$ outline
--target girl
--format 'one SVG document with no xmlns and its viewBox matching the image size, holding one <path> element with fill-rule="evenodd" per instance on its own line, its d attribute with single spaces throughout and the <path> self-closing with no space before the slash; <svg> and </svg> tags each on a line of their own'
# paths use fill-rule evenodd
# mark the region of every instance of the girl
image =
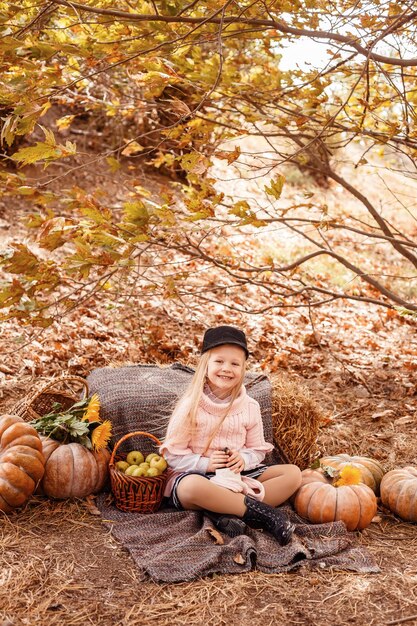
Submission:
<svg viewBox="0 0 417 626">
<path fill-rule="evenodd" d="M 301 473 L 299 468 L 293 465 L 264 466 L 262 462 L 267 452 L 273 449 L 273 445 L 265 442 L 259 403 L 247 395 L 243 382 L 246 360 L 249 355 L 245 333 L 229 325 L 207 329 L 203 340 L 202 355 L 189 387 L 179 401 L 169 421 L 166 437 L 160 449 L 170 466 L 174 471 L 167 484 L 165 495 L 170 497 L 170 505 L 180 509 L 205 510 L 218 528 L 233 537 L 245 532 L 245 523 L 266 529 L 283 545 L 289 543 L 294 528 L 286 515 L 275 507 L 289 498 L 301 484 Z M 217 470 L 228 468 L 235 474 L 241 474 L 243 486 L 247 477 L 256 478 L 261 484 L 260 495 L 253 497 L 249 488 L 242 492 L 232 491 L 218 484 L 219 480 L 212 480 Z"/>
</svg>

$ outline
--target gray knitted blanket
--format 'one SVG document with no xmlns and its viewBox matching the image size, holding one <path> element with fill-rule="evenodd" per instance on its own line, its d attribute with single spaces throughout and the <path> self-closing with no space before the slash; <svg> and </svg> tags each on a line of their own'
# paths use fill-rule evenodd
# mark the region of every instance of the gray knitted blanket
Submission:
<svg viewBox="0 0 417 626">
<path fill-rule="evenodd" d="M 182 512 L 162 507 L 156 514 L 143 514 L 122 512 L 113 505 L 111 495 L 104 493 L 98 497 L 97 506 L 101 510 L 104 522 L 110 528 L 112 533 L 129 551 L 143 576 L 150 576 L 154 581 L 171 582 L 189 581 L 212 573 L 237 573 L 255 569 L 269 573 L 288 572 L 300 567 L 328 567 L 364 573 L 375 573 L 380 570 L 366 548 L 357 544 L 355 534 L 347 532 L 343 522 L 317 525 L 306 524 L 287 505 L 286 509 L 296 524 L 296 530 L 290 544 L 282 548 L 269 533 L 249 528 L 246 534 L 235 538 L 215 533 L 212 522 L 200 512 L 186 511 Z M 170 412 L 176 400 L 190 381 L 192 370 L 180 365 L 163 368 L 155 366 L 141 365 L 117 368 L 106 368 L 94 370 L 87 379 L 91 393 L 99 393 L 103 417 L 112 421 L 115 441 L 127 433 L 139 430 L 149 432 L 162 439 Z M 272 442 L 270 387 L 267 377 L 251 373 L 246 376 L 245 383 L 248 393 L 260 403 L 266 440 Z M 123 451 L 139 447 L 147 451 L 154 450 L 151 439 L 132 437 L 125 442 Z M 276 450 L 267 458 L 268 463 L 280 462 L 280 454 Z"/>
</svg>

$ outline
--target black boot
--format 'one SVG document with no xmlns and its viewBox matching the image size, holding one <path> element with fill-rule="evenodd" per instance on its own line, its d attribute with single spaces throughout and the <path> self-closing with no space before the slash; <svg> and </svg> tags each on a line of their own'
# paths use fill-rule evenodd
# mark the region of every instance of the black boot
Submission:
<svg viewBox="0 0 417 626">
<path fill-rule="evenodd" d="M 288 544 L 291 539 L 295 526 L 290 521 L 287 515 L 283 512 L 273 507 L 248 496 L 245 496 L 244 504 L 248 507 L 242 519 L 248 525 L 261 527 L 271 533 L 278 541 L 282 545 Z"/>
<path fill-rule="evenodd" d="M 245 533 L 246 525 L 243 520 L 238 517 L 232 515 L 215 513 L 210 511 L 205 510 L 204 513 L 213 523 L 214 525 L 219 531 L 224 533 L 231 537 L 235 537 L 241 535 Z"/>
</svg>

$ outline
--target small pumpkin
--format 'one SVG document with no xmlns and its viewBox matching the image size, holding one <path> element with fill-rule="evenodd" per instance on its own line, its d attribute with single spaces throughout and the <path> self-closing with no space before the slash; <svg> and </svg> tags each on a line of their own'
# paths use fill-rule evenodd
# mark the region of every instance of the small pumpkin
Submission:
<svg viewBox="0 0 417 626">
<path fill-rule="evenodd" d="M 320 466 L 327 466 L 339 470 L 348 465 L 359 468 L 361 474 L 361 481 L 373 490 L 378 496 L 381 481 L 385 471 L 379 462 L 369 457 L 363 456 L 351 456 L 347 454 L 340 454 L 332 456 L 326 456 L 320 459 Z"/>
<path fill-rule="evenodd" d="M 417 468 L 412 466 L 408 466 L 401 469 L 395 469 L 390 471 L 385 474 L 381 482 L 381 502 L 405 521 L 417 522 Z"/>
<path fill-rule="evenodd" d="M 0 510 L 7 513 L 25 504 L 30 498 L 44 474 L 44 460 L 41 441 L 36 430 L 17 415 L 5 415 L 0 417 Z"/>
<path fill-rule="evenodd" d="M 377 508 L 376 496 L 370 487 L 362 483 L 338 486 L 332 484 L 330 478 L 325 476 L 322 471 L 307 469 L 302 472 L 302 483 L 295 495 L 294 506 L 297 514 L 313 523 L 324 523 L 342 520 L 349 531 L 364 529 L 369 525 L 375 515 Z"/>
<path fill-rule="evenodd" d="M 57 499 L 76 498 L 82 498 L 101 491 L 106 481 L 108 474 L 108 464 L 110 457 L 109 449 L 105 448 L 98 451 L 90 451 L 84 445 L 77 443 L 61 443 L 53 439 L 40 435 L 45 461 L 45 473 L 39 490 L 46 495 Z"/>
</svg>

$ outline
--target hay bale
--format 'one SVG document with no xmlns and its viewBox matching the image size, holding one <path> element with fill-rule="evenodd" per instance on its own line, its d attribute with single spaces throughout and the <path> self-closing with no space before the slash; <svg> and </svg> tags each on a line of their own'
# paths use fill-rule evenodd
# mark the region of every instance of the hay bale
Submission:
<svg viewBox="0 0 417 626">
<path fill-rule="evenodd" d="M 270 377 L 272 388 L 272 421 L 274 442 L 287 456 L 290 462 L 304 469 L 310 465 L 316 452 L 316 443 L 320 424 L 325 420 L 325 414 L 313 398 L 309 390 L 297 381 L 288 379 L 276 374 Z"/>
</svg>

